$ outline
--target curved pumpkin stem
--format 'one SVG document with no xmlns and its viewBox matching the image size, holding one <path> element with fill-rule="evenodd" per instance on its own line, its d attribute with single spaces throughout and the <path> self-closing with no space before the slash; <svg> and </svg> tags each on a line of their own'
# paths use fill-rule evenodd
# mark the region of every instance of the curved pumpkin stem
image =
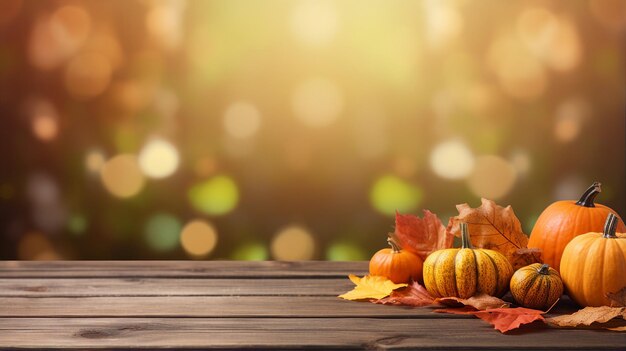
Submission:
<svg viewBox="0 0 626 351">
<path fill-rule="evenodd" d="M 594 201 L 596 196 L 601 192 L 601 183 L 596 181 L 583 193 L 581 197 L 576 203 L 577 205 L 585 207 L 595 207 Z"/>
<path fill-rule="evenodd" d="M 538 273 L 541 274 L 545 275 L 549 275 L 549 265 L 547 264 L 542 264 L 542 266 L 538 269 Z"/>
<path fill-rule="evenodd" d="M 618 220 L 617 216 L 613 213 L 609 213 L 609 214 L 605 223 L 605 224 L 603 232 L 603 237 L 608 239 L 617 238 L 616 233 L 616 231 Z"/>
<path fill-rule="evenodd" d="M 467 223 L 460 223 L 461 237 L 462 247 L 460 248 L 467 249 L 473 249 L 471 242 Z"/>
<path fill-rule="evenodd" d="M 393 233 L 389 233 L 388 235 L 387 242 L 391 247 L 393 252 L 395 253 L 399 253 L 401 251 L 401 247 L 400 246 L 397 242 L 397 238 L 395 234 Z"/>
</svg>

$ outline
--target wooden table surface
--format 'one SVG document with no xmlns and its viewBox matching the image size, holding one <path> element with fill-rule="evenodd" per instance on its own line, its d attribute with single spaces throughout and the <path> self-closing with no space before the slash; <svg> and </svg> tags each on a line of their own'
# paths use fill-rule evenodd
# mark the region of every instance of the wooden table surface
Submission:
<svg viewBox="0 0 626 351">
<path fill-rule="evenodd" d="M 353 284 L 346 277 L 348 273 L 365 274 L 367 266 L 366 262 L 343 262 L 137 261 L 22 262 L 0 261 L 0 350 L 15 349 L 143 349 L 172 348 L 176 349 L 283 348 L 451 349 L 567 349 L 617 349 L 626 350 L 626 334 L 606 331 L 551 329 L 539 324 L 525 326 L 506 335 L 501 334 L 481 320 L 467 316 L 433 313 L 431 309 L 379 305 L 341 300 L 337 295 L 350 290 Z M 565 303 L 556 312 L 574 311 L 575 306 Z"/>
</svg>

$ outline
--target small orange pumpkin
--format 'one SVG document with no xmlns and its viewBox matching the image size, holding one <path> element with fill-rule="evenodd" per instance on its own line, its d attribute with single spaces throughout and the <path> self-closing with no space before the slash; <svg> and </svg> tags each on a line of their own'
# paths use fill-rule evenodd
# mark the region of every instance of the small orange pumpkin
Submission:
<svg viewBox="0 0 626 351">
<path fill-rule="evenodd" d="M 518 269 L 513 275 L 510 282 L 510 290 L 513 297 L 518 304 L 525 307 L 544 310 L 549 308 L 560 298 L 563 293 L 563 283 L 558 271 L 550 267 L 546 264 L 535 263 Z"/>
<path fill-rule="evenodd" d="M 593 232 L 577 236 L 565 247 L 561 263 L 561 276 L 566 287 L 568 295 L 581 306 L 607 306 L 612 303 L 605 295 L 609 293 L 615 293 L 626 287 L 626 233 L 616 233 L 617 224 L 619 220 L 617 215 L 610 213 L 607 218 L 603 233 Z"/>
<path fill-rule="evenodd" d="M 543 263 L 546 263 L 558 271 L 560 267 L 561 257 L 565 247 L 575 236 L 590 232 L 601 232 L 608 214 L 612 213 L 619 217 L 615 211 L 608 207 L 594 202 L 595 198 L 602 191 L 600 182 L 594 182 L 584 193 L 578 201 L 558 201 L 550 205 L 542 212 L 532 230 L 528 244 L 528 248 L 541 248 Z M 626 232 L 626 228 L 621 222 L 617 228 L 619 232 Z"/>
<path fill-rule="evenodd" d="M 421 281 L 423 264 L 422 259 L 418 256 L 408 251 L 401 249 L 394 238 L 393 234 L 390 234 L 387 241 L 391 248 L 382 249 L 375 253 L 371 259 L 369 265 L 369 271 L 371 275 L 383 276 L 396 283 L 407 283 L 412 279 L 416 281 Z"/>
</svg>

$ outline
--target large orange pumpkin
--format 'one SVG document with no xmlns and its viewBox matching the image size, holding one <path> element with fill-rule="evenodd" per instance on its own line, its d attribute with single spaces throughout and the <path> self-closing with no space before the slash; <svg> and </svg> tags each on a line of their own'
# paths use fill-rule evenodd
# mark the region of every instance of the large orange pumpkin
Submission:
<svg viewBox="0 0 626 351">
<path fill-rule="evenodd" d="M 613 213 L 619 217 L 616 212 L 606 206 L 594 202 L 595 198 L 602 191 L 600 182 L 594 182 L 584 193 L 578 201 L 558 201 L 547 207 L 539 217 L 531 233 L 528 244 L 529 248 L 540 248 L 542 252 L 543 263 L 546 263 L 558 271 L 560 267 L 561 257 L 565 247 L 575 236 L 591 232 L 602 232 L 608 214 Z M 624 224 L 620 221 L 617 231 L 622 232 L 626 231 Z"/>
<path fill-rule="evenodd" d="M 565 247 L 561 263 L 561 277 L 567 289 L 567 294 L 581 306 L 599 306 L 610 305 L 611 301 L 605 295 L 618 292 L 626 287 L 626 233 L 616 233 L 618 219 L 616 215 L 609 213 L 604 229 L 602 233 L 594 232 L 581 235 L 576 237 Z"/>
</svg>

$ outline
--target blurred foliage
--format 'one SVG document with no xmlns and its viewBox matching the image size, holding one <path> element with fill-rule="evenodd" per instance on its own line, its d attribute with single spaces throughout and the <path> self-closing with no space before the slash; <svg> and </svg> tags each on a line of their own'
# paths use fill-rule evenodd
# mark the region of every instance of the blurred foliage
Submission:
<svg viewBox="0 0 626 351">
<path fill-rule="evenodd" d="M 160 1 L 2 0 L 0 15 L 0 149 L 4 154 L 0 175 L 0 259 L 302 259 L 363 260 L 384 246 L 396 210 L 415 213 L 426 207 L 447 221 L 458 203 L 478 204 L 481 196 L 512 205 L 528 233 L 540 212 L 553 200 L 577 197 L 595 179 L 604 184 L 598 201 L 626 214 L 624 121 L 626 62 L 625 54 L 626 2 L 618 0 L 524 1 L 479 0 L 365 1 L 210 0 Z"/>
</svg>

